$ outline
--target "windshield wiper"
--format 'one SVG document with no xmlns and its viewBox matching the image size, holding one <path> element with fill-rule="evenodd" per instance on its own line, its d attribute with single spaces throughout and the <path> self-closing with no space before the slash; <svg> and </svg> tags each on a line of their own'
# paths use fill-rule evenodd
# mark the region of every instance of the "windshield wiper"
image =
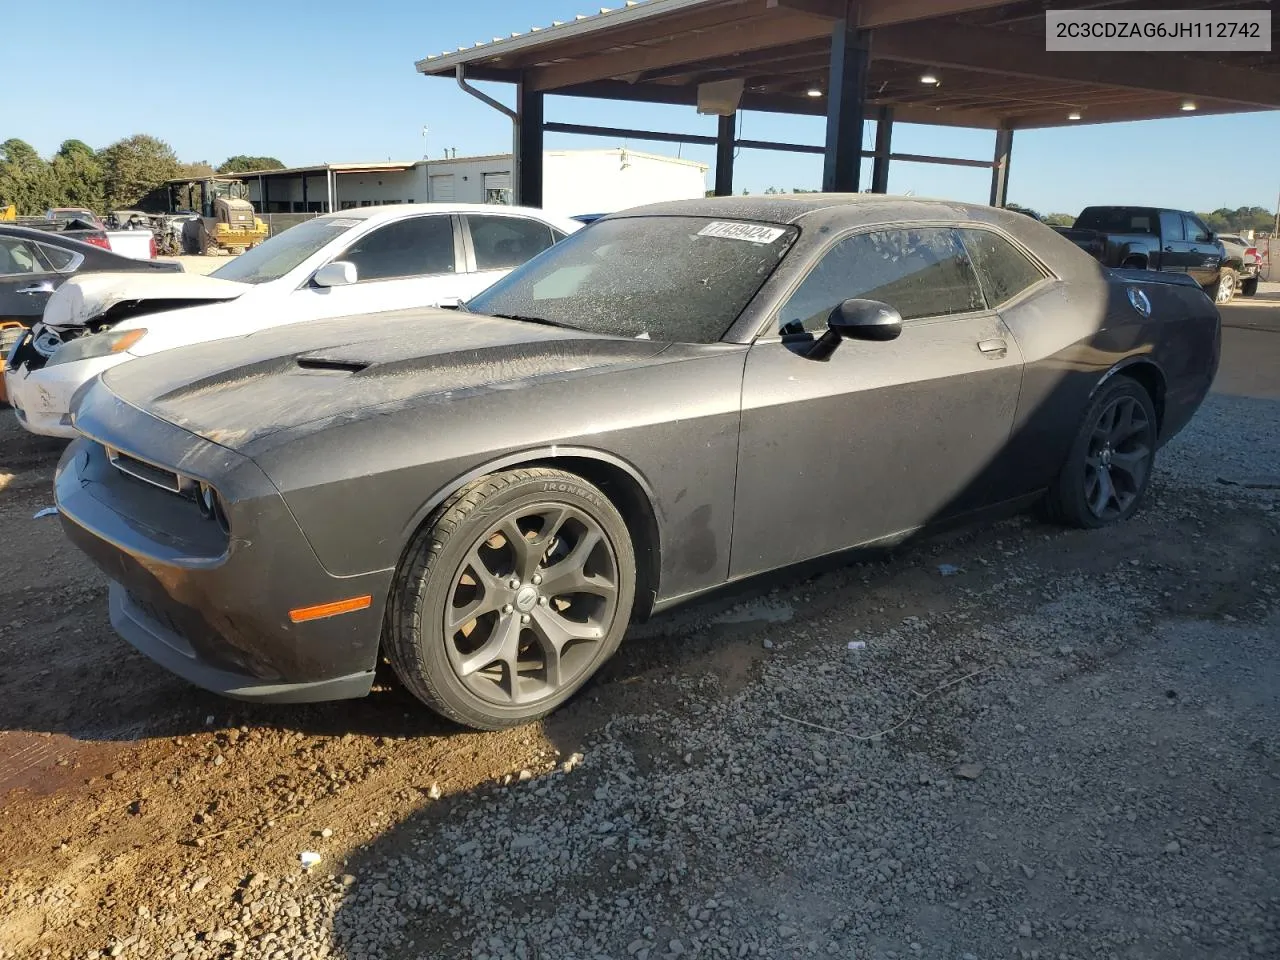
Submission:
<svg viewBox="0 0 1280 960">
<path fill-rule="evenodd" d="M 568 329 L 579 329 L 568 324 L 559 322 L 544 318 L 531 316 L 493 313 L 488 315 L 499 318 L 517 321 Z"/>
</svg>

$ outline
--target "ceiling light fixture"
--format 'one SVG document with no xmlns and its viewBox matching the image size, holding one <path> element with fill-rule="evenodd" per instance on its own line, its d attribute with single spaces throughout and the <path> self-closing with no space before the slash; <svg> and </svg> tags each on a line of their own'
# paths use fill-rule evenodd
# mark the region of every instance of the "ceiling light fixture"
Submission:
<svg viewBox="0 0 1280 960">
<path fill-rule="evenodd" d="M 817 88 L 811 88 L 806 91 L 807 92 L 807 96 L 815 98 L 823 96 L 823 92 Z"/>
<path fill-rule="evenodd" d="M 1191 112 L 1197 110 L 1195 101 L 1187 100 L 1182 102 L 1181 106 L 1181 110 L 1185 112 Z"/>
<path fill-rule="evenodd" d="M 927 72 L 920 76 L 920 83 L 927 85 L 939 85 L 939 80 L 936 74 L 932 72 Z"/>
<path fill-rule="evenodd" d="M 1079 110 L 1074 110 L 1069 113 L 1067 118 L 1072 121 L 1077 121 L 1081 119 L 1081 114 Z"/>
</svg>

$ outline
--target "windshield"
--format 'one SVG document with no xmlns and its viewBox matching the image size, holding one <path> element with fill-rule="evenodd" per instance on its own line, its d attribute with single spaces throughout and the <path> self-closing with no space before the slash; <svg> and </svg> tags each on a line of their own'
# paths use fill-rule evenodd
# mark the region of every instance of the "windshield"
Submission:
<svg viewBox="0 0 1280 960">
<path fill-rule="evenodd" d="M 215 278 L 253 284 L 265 283 L 279 279 L 329 243 L 363 221 L 358 219 L 322 217 L 304 222 L 270 238 L 241 254 L 211 274 Z"/>
<path fill-rule="evenodd" d="M 467 309 L 476 313 L 530 319 L 597 333 L 667 342 L 706 343 L 718 342 L 783 258 L 798 232 L 795 227 L 739 221 L 718 221 L 704 217 L 650 216 L 597 221 L 519 268 L 467 303 Z"/>
</svg>

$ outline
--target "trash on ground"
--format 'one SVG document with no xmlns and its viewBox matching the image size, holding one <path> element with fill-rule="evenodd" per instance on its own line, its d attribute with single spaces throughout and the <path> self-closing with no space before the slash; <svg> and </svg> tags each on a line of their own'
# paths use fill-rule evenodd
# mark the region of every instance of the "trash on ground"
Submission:
<svg viewBox="0 0 1280 960">
<path fill-rule="evenodd" d="M 866 641 L 858 640 L 848 642 L 848 650 L 860 650 L 865 649 L 867 645 Z"/>
<path fill-rule="evenodd" d="M 57 507 L 46 507 L 35 513 L 32 519 L 35 520 L 50 516 L 58 515 L 59 512 Z"/>
<path fill-rule="evenodd" d="M 300 860 L 304 869 L 308 869 L 320 863 L 323 858 L 317 853 L 309 851 L 305 851 L 300 854 Z"/>
<path fill-rule="evenodd" d="M 943 576 L 953 576 L 957 575 L 961 572 L 961 568 L 955 565 L 948 563 L 943 563 L 938 565 L 938 571 Z"/>
</svg>

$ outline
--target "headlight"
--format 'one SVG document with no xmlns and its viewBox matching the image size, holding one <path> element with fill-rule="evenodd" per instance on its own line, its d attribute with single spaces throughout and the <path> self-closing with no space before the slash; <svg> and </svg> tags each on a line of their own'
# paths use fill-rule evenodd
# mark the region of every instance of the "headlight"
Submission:
<svg viewBox="0 0 1280 960">
<path fill-rule="evenodd" d="M 123 331 L 110 331 L 94 334 L 89 334 L 66 343 L 56 349 L 46 363 L 47 366 L 107 356 L 123 352 L 138 342 L 147 333 L 147 329 L 131 329 Z"/>
</svg>

